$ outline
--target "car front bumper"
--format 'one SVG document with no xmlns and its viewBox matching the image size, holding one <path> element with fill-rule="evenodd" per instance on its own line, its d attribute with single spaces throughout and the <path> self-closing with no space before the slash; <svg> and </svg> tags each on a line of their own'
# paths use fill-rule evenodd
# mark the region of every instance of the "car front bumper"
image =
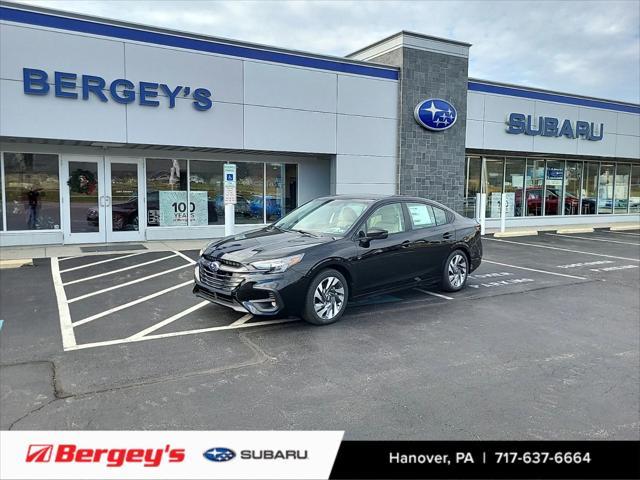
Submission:
<svg viewBox="0 0 640 480">
<path fill-rule="evenodd" d="M 309 281 L 304 273 L 298 270 L 290 269 L 282 273 L 276 274 L 237 269 L 229 270 L 223 265 L 219 266 L 217 272 L 223 272 L 231 280 L 223 281 L 217 280 L 222 276 L 211 272 L 211 262 L 201 258 L 195 268 L 199 273 L 195 275 L 195 282 L 193 293 L 197 296 L 209 301 L 241 312 L 264 316 L 285 315 L 289 314 L 298 315 L 303 305 Z"/>
</svg>

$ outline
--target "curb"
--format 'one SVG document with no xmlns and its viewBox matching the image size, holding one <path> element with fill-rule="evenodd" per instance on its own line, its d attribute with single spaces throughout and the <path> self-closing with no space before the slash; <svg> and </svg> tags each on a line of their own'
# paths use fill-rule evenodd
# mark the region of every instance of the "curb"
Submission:
<svg viewBox="0 0 640 480">
<path fill-rule="evenodd" d="M 610 227 L 610 230 L 612 231 L 616 231 L 635 230 L 640 230 L 640 225 L 629 225 L 627 226 L 614 226 Z"/>
<path fill-rule="evenodd" d="M 584 227 L 580 228 L 566 228 L 558 229 L 555 233 L 562 234 L 583 233 L 590 233 L 594 232 L 594 228 L 590 227 Z"/>
<path fill-rule="evenodd" d="M 27 259 L 18 259 L 4 260 L 0 260 L 0 269 L 8 269 L 19 268 L 25 266 L 33 266 L 33 261 L 32 257 Z"/>
<path fill-rule="evenodd" d="M 492 234 L 493 237 L 498 238 L 507 237 L 530 236 L 538 236 L 538 230 L 520 230 L 518 231 L 514 231 L 496 232 Z"/>
</svg>

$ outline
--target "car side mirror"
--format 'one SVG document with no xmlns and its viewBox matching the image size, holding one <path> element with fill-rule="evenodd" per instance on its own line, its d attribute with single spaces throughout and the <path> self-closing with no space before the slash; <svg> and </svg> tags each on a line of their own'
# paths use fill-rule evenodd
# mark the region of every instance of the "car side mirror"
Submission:
<svg viewBox="0 0 640 480">
<path fill-rule="evenodd" d="M 388 231 L 383 229 L 371 228 L 366 235 L 364 231 L 360 231 L 358 234 L 358 238 L 361 245 L 365 247 L 369 246 L 370 241 L 384 239 L 388 238 Z"/>
</svg>

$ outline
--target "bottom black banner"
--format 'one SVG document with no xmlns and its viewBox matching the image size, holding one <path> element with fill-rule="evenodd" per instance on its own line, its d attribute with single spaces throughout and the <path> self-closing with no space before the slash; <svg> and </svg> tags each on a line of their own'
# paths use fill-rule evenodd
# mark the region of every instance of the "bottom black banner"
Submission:
<svg viewBox="0 0 640 480">
<path fill-rule="evenodd" d="M 640 442 L 632 441 L 342 441 L 330 477 L 334 479 L 386 479 L 449 478 L 544 479 L 640 479 Z"/>
</svg>

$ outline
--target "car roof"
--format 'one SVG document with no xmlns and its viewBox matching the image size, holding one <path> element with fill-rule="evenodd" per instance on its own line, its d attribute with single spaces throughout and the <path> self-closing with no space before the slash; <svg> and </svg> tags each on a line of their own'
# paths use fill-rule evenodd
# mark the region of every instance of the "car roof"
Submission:
<svg viewBox="0 0 640 480">
<path fill-rule="evenodd" d="M 374 201 L 374 202 L 390 200 L 403 201 L 420 201 L 418 202 L 428 201 L 435 202 L 427 198 L 417 197 L 413 196 L 397 195 L 368 194 L 344 194 L 342 195 L 335 195 L 319 197 L 315 200 L 327 200 L 331 199 L 352 200 L 363 200 Z"/>
</svg>

